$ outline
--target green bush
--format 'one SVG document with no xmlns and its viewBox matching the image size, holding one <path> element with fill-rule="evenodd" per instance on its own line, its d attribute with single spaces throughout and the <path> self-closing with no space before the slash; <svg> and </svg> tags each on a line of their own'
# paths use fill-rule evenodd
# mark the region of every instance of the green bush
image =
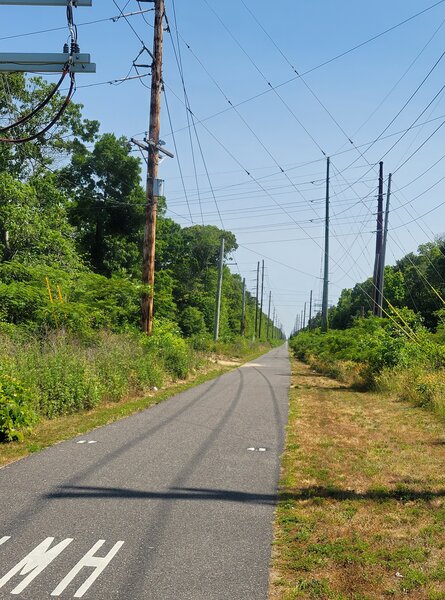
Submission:
<svg viewBox="0 0 445 600">
<path fill-rule="evenodd" d="M 20 438 L 22 432 L 31 427 L 37 417 L 52 418 L 90 409 L 101 402 L 111 401 L 115 402 L 155 387 L 160 387 L 168 380 L 185 379 L 190 372 L 201 364 L 211 352 L 233 356 L 244 356 L 254 350 L 259 350 L 261 346 L 239 338 L 231 342 L 213 342 L 209 335 L 196 335 L 187 341 L 181 337 L 177 325 L 165 319 L 156 319 L 154 335 L 150 337 L 138 332 L 122 333 L 89 330 L 87 334 L 75 335 L 68 332 L 51 332 L 39 336 L 28 331 L 25 326 L 4 325 L 0 327 L 0 398 L 0 440 L 7 441 Z M 196 346 L 203 350 L 202 354 L 196 351 Z"/>
<path fill-rule="evenodd" d="M 39 411 L 44 416 L 50 418 L 91 408 L 98 404 L 101 398 L 100 391 L 100 382 L 94 370 L 94 365 L 89 364 L 86 354 L 77 345 L 65 345 L 59 342 L 55 347 L 49 348 L 39 356 L 37 368 L 37 391 L 39 403 Z"/>
<path fill-rule="evenodd" d="M 194 365 L 192 353 L 190 348 L 184 339 L 181 337 L 180 332 L 176 324 L 166 320 L 157 320 L 153 336 L 147 338 L 143 340 L 144 346 L 149 350 L 155 353 L 164 365 L 167 372 L 175 379 L 179 378 L 184 379 Z"/>
<path fill-rule="evenodd" d="M 205 334 L 207 330 L 203 313 L 197 308 L 192 306 L 188 306 L 182 311 L 179 324 L 183 334 L 187 337 L 195 335 L 201 335 Z"/>
<path fill-rule="evenodd" d="M 432 335 L 424 329 L 420 322 L 411 311 L 405 310 L 398 313 L 401 317 L 400 327 L 393 320 L 370 318 L 357 320 L 352 328 L 341 330 L 331 330 L 324 334 L 317 330 L 310 332 L 301 332 L 290 340 L 290 346 L 297 358 L 309 362 L 314 368 L 323 373 L 361 387 L 388 392 L 400 399 L 432 410 L 441 416 L 445 416 L 445 345 L 440 342 L 441 336 L 437 334 Z M 358 367 L 355 371 L 349 367 L 349 374 L 347 366 L 355 363 Z"/>
<path fill-rule="evenodd" d="M 32 406 L 32 400 L 30 392 L 25 388 L 21 382 L 7 375 L 0 375 L 0 440 L 4 441 L 23 440 L 23 433 L 37 422 L 37 415 Z"/>
</svg>

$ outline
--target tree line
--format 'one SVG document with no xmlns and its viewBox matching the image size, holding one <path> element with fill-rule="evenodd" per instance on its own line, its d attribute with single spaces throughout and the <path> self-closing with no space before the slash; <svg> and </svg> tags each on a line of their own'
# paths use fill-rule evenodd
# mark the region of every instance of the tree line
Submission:
<svg viewBox="0 0 445 600">
<path fill-rule="evenodd" d="M 397 261 L 394 265 L 385 267 L 383 310 L 383 317 L 406 308 L 416 314 L 426 328 L 434 332 L 445 319 L 445 236 L 439 236 L 434 240 L 419 246 L 417 252 L 410 252 Z M 364 317 L 372 313 L 373 281 L 371 277 L 351 288 L 342 290 L 338 302 L 328 310 L 329 326 L 333 329 L 345 329 L 351 327 L 357 317 Z M 321 315 L 316 315 L 310 325 L 314 328 L 321 325 Z"/>
<path fill-rule="evenodd" d="M 133 155 L 127 139 L 110 133 L 100 133 L 100 122 L 83 118 L 81 104 L 71 103 L 55 129 L 30 144 L 0 144 L 0 323 L 18 325 L 36 329 L 58 327 L 79 331 L 104 327 L 120 331 L 139 327 L 139 303 L 143 288 L 141 283 L 143 230 L 145 214 L 145 194 L 141 184 L 141 161 Z M 155 297 L 155 319 L 174 322 L 185 336 L 209 336 L 213 330 L 218 261 L 221 238 L 225 239 L 225 260 L 238 248 L 234 234 L 211 225 L 182 227 L 166 215 L 166 200 L 161 198 L 157 229 Z M 22 74 L 2 75 L 7 85 L 0 86 L 0 121 L 4 123 L 29 112 L 40 99 L 48 94 L 50 86 L 37 76 L 27 80 Z M 241 333 L 242 278 L 224 265 L 220 336 L 230 340 Z M 60 100 L 57 93 L 45 109 L 18 128 L 23 137 L 48 120 Z M 251 339 L 254 335 L 256 300 L 246 291 L 245 336 Z M 267 325 L 267 316 L 263 314 L 263 323 Z"/>
</svg>

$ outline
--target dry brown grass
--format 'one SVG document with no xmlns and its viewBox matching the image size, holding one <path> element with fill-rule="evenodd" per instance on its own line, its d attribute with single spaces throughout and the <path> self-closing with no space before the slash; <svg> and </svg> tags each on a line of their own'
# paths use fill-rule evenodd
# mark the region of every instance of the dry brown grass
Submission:
<svg viewBox="0 0 445 600">
<path fill-rule="evenodd" d="M 281 498 L 277 513 L 273 565 L 270 590 L 270 600 L 288 600 L 299 598 L 354 599 L 409 598 L 434 600 L 445 599 L 445 427 L 434 415 L 380 394 L 361 393 L 312 371 L 308 366 L 295 362 L 291 398 L 291 412 L 281 484 Z"/>
</svg>

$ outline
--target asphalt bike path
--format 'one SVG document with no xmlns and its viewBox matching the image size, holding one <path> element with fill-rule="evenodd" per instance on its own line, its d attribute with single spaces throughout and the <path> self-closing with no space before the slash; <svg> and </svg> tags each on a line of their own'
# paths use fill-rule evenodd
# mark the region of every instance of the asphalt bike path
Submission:
<svg viewBox="0 0 445 600">
<path fill-rule="evenodd" d="M 0 470 L 0 599 L 47 600 L 54 598 L 104 600 L 266 600 L 280 454 L 283 448 L 287 419 L 290 366 L 286 345 L 216 379 L 186 391 L 143 412 L 47 449 Z"/>
</svg>

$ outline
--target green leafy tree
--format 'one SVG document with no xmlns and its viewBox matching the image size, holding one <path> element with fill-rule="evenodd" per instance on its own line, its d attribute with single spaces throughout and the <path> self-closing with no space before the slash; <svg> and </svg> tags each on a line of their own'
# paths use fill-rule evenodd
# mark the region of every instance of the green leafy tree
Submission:
<svg viewBox="0 0 445 600">
<path fill-rule="evenodd" d="M 32 141 L 21 144 L 0 143 L 0 172 L 5 171 L 22 179 L 41 172 L 53 164 L 56 159 L 69 156 L 75 148 L 82 147 L 84 143 L 90 143 L 95 139 L 99 126 L 97 121 L 83 119 L 81 113 L 82 105 L 71 101 L 66 110 L 51 130 Z M 37 76 L 27 77 L 19 72 L 9 74 L 0 74 L 0 124 L 6 126 L 31 113 L 33 109 L 46 98 L 53 89 L 54 85 Z M 3 137 L 23 138 L 33 134 L 43 129 L 57 113 L 64 99 L 63 95 L 57 92 L 46 106 L 24 124 L 4 132 Z"/>
<path fill-rule="evenodd" d="M 77 269 L 82 265 L 76 252 L 74 240 L 75 232 L 68 222 L 66 210 L 67 199 L 57 188 L 53 176 L 49 175 L 34 178 L 28 183 L 22 183 L 6 173 L 0 173 L 0 254 L 3 261 L 15 260 L 30 264 L 34 262 L 63 267 L 69 269 Z"/>
<path fill-rule="evenodd" d="M 114 273 L 139 276 L 141 271 L 141 255 L 144 215 L 145 195 L 140 183 L 140 161 L 131 155 L 127 140 L 123 137 L 117 138 L 112 134 L 104 134 L 99 139 L 91 152 L 82 147 L 75 150 L 70 165 L 61 171 L 60 180 L 62 185 L 69 188 L 74 200 L 70 213 L 72 223 L 78 230 L 79 249 L 95 272 L 108 276 Z"/>
</svg>

